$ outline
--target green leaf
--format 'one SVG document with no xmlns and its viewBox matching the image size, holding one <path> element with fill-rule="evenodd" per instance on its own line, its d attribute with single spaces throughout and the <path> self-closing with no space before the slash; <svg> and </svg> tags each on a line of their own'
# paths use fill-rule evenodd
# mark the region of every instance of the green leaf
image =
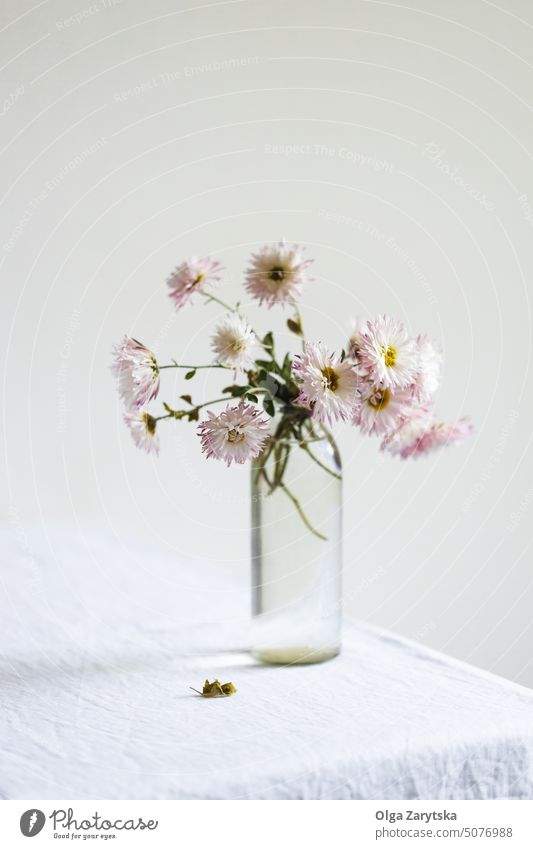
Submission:
<svg viewBox="0 0 533 849">
<path fill-rule="evenodd" d="M 274 341 L 273 334 L 270 330 L 263 338 L 262 340 L 262 344 L 267 347 L 273 352 L 274 348 Z"/>
<path fill-rule="evenodd" d="M 199 412 L 198 408 L 194 408 L 194 409 L 187 413 L 188 419 L 190 422 L 199 420 Z"/>
<path fill-rule="evenodd" d="M 274 417 L 275 413 L 275 406 L 273 402 L 270 398 L 265 398 L 263 402 L 263 407 L 269 416 Z"/>
<path fill-rule="evenodd" d="M 276 370 L 276 364 L 271 361 L 257 359 L 256 364 L 259 368 L 263 369 L 268 372 Z"/>
<path fill-rule="evenodd" d="M 292 356 L 288 352 L 285 356 L 281 369 L 281 376 L 288 382 L 292 380 Z"/>
<path fill-rule="evenodd" d="M 182 395 L 179 397 L 187 403 L 192 405 L 192 399 L 190 395 L 186 394 L 184 395 Z"/>
<path fill-rule="evenodd" d="M 303 336 L 302 328 L 299 321 L 294 320 L 289 318 L 287 321 L 287 327 L 294 333 L 299 336 Z"/>
<path fill-rule="evenodd" d="M 247 399 L 254 403 L 258 403 L 258 396 L 252 393 L 247 393 L 246 398 L 247 396 Z"/>
<path fill-rule="evenodd" d="M 192 369 L 194 370 L 188 371 L 185 375 L 185 380 L 189 380 L 193 378 L 194 377 L 196 373 L 196 369 Z"/>
<path fill-rule="evenodd" d="M 223 394 L 229 394 L 233 397 L 239 397 L 246 393 L 249 387 L 247 386 L 232 385 L 227 387 L 222 390 Z"/>
</svg>

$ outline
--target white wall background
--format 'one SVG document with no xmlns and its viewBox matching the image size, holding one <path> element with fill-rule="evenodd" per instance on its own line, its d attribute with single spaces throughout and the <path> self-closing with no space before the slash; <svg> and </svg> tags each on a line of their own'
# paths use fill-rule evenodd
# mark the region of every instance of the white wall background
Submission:
<svg viewBox="0 0 533 849">
<path fill-rule="evenodd" d="M 533 596 L 529 549 L 532 514 L 529 284 L 533 268 L 533 174 L 532 169 L 533 5 L 525 0 L 507 0 L 503 6 L 483 0 L 385 1 L 233 0 L 229 2 L 81 0 L 3 0 L 1 14 L 1 330 L 4 439 L 1 504 L 4 521 L 19 532 L 34 522 L 98 520 L 126 539 L 142 533 L 177 552 L 218 558 L 248 569 L 247 471 L 204 462 L 192 426 L 174 422 L 164 429 L 161 458 L 155 462 L 135 449 L 124 427 L 108 365 L 111 345 L 127 331 L 151 345 L 161 356 L 203 361 L 217 310 L 199 305 L 175 315 L 163 284 L 170 268 L 192 253 L 213 253 L 228 267 L 227 299 L 242 296 L 240 272 L 252 247 L 281 236 L 307 244 L 319 280 L 307 290 L 302 309 L 307 332 L 337 347 L 343 344 L 350 314 L 386 311 L 405 320 L 414 332 L 429 331 L 445 349 L 446 367 L 437 407 L 443 416 L 472 415 L 477 435 L 467 445 L 410 465 L 382 458 L 375 443 L 347 428 L 338 431 L 346 469 L 346 608 L 351 612 L 533 687 Z M 253 310 L 250 316 L 263 327 L 284 327 L 282 310 Z M 166 377 L 164 397 L 171 399 L 181 385 L 174 374 Z M 195 393 L 208 392 L 203 377 L 196 380 Z"/>
</svg>

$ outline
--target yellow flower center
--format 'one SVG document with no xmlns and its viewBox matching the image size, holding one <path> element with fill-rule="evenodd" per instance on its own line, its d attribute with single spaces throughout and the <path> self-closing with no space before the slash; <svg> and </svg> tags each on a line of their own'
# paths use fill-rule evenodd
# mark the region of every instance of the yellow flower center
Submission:
<svg viewBox="0 0 533 849">
<path fill-rule="evenodd" d="M 204 279 L 204 275 L 203 273 L 199 273 L 192 283 L 192 286 L 196 286 L 199 283 Z"/>
<path fill-rule="evenodd" d="M 383 411 L 388 405 L 391 398 L 391 394 L 389 388 L 376 388 L 366 402 L 374 409 L 379 412 Z"/>
<path fill-rule="evenodd" d="M 227 436 L 227 441 L 231 443 L 237 443 L 242 442 L 245 438 L 244 433 L 240 432 L 234 428 L 233 428 L 228 431 Z"/>
<path fill-rule="evenodd" d="M 276 282 L 282 282 L 285 276 L 284 268 L 277 266 L 272 268 L 269 274 L 269 278 Z"/>
<path fill-rule="evenodd" d="M 246 349 L 247 345 L 245 340 L 241 337 L 234 337 L 228 345 L 228 352 L 238 353 Z"/>
<path fill-rule="evenodd" d="M 396 365 L 397 357 L 397 352 L 395 348 L 389 345 L 386 349 L 383 345 L 381 350 L 384 358 L 384 362 L 387 367 L 393 367 Z"/>
<path fill-rule="evenodd" d="M 338 387 L 338 376 L 334 369 L 330 366 L 326 366 L 322 371 L 324 382 L 325 387 L 333 392 L 335 392 Z"/>
</svg>

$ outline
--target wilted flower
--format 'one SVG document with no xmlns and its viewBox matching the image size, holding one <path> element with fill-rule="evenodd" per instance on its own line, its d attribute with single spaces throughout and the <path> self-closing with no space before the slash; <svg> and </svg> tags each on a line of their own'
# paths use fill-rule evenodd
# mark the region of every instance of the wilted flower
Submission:
<svg viewBox="0 0 533 849">
<path fill-rule="evenodd" d="M 232 462 L 241 464 L 259 455 L 269 435 L 269 421 L 260 418 L 260 411 L 251 404 L 247 404 L 242 399 L 237 406 L 228 405 L 224 411 L 217 415 L 209 411 L 207 420 L 200 423 L 198 427 L 202 448 L 208 458 L 212 457 L 224 460 L 229 467 Z"/>
<path fill-rule="evenodd" d="M 361 339 L 358 349 L 358 373 L 375 385 L 382 385 L 391 389 L 401 389 L 414 382 L 419 366 L 419 356 L 416 341 L 409 337 L 401 322 L 392 319 L 385 315 L 368 322 L 361 335 Z"/>
<path fill-rule="evenodd" d="M 169 296 L 173 301 L 177 309 L 183 307 L 195 292 L 204 291 L 210 287 L 218 284 L 221 280 L 220 272 L 222 268 L 221 263 L 210 257 L 193 257 L 189 261 L 185 261 L 173 271 L 167 282 L 170 289 Z"/>
<path fill-rule="evenodd" d="M 303 253 L 306 248 L 293 244 L 287 244 L 282 241 L 272 245 L 266 245 L 251 256 L 249 266 L 245 273 L 245 285 L 249 293 L 263 304 L 263 300 L 270 307 L 277 303 L 293 302 L 301 295 L 303 283 L 308 281 L 307 269 L 314 260 L 304 259 Z"/>
<path fill-rule="evenodd" d="M 469 420 L 463 418 L 455 423 L 448 424 L 441 422 L 432 424 L 425 429 L 415 434 L 413 438 L 409 438 L 410 435 L 408 431 L 402 436 L 403 427 L 389 444 L 383 444 L 382 449 L 398 455 L 403 459 L 422 456 L 442 447 L 462 442 L 473 433 L 473 426 Z"/>
<path fill-rule="evenodd" d="M 133 412 L 129 412 L 124 415 L 124 419 L 130 430 L 133 439 L 137 447 L 141 448 L 148 453 L 159 454 L 159 438 L 156 432 L 157 420 L 145 410 L 140 409 Z"/>
<path fill-rule="evenodd" d="M 310 408 L 314 417 L 321 421 L 346 420 L 352 415 L 357 401 L 358 378 L 354 370 L 353 364 L 348 360 L 341 362 L 339 355 L 328 353 L 327 347 L 322 342 L 314 343 L 306 342 L 303 353 L 294 357 L 292 368 L 299 383 L 299 394 L 294 403 Z"/>
<path fill-rule="evenodd" d="M 125 336 L 121 343 L 113 349 L 114 361 L 111 367 L 112 372 L 117 379 L 120 396 L 128 407 L 132 408 L 141 407 L 157 397 L 160 384 L 159 370 L 155 355 L 144 345 L 131 337 Z"/>
<path fill-rule="evenodd" d="M 349 338 L 347 354 L 349 358 L 356 362 L 359 360 L 359 351 L 362 341 L 362 337 L 367 328 L 367 320 L 358 317 L 352 320 L 352 327 Z"/>
<path fill-rule="evenodd" d="M 259 346 L 254 332 L 244 319 L 235 314 L 228 314 L 217 326 L 212 341 L 212 345 L 218 363 L 231 366 L 237 371 L 244 371 L 253 367 L 258 353 Z"/>
<path fill-rule="evenodd" d="M 385 434 L 397 428 L 405 419 L 409 415 L 412 404 L 412 393 L 407 389 L 393 391 L 384 385 L 377 385 L 366 384 L 360 387 L 360 395 L 354 418 L 354 423 L 359 426 L 363 433 L 374 434 Z"/>
</svg>

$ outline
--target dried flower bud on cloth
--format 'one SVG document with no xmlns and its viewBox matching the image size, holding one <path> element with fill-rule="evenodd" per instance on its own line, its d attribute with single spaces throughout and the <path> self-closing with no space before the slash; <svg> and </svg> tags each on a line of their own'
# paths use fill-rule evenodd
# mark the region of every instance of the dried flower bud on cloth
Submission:
<svg viewBox="0 0 533 849">
<path fill-rule="evenodd" d="M 232 695 L 237 692 L 237 690 L 231 681 L 222 685 L 217 678 L 211 684 L 207 678 L 201 692 L 192 687 L 190 689 L 202 696 L 208 698 L 226 697 Z"/>
</svg>

